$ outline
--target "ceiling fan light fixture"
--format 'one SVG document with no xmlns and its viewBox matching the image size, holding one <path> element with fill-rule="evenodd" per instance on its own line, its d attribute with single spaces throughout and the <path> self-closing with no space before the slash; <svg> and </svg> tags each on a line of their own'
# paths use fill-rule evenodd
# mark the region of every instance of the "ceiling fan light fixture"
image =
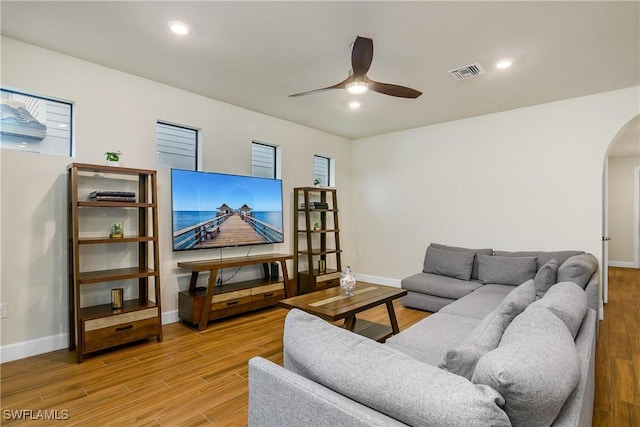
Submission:
<svg viewBox="0 0 640 427">
<path fill-rule="evenodd" d="M 354 81 L 346 84 L 346 88 L 349 93 L 354 94 L 363 94 L 369 91 L 369 87 L 368 83 L 360 81 Z"/>
</svg>

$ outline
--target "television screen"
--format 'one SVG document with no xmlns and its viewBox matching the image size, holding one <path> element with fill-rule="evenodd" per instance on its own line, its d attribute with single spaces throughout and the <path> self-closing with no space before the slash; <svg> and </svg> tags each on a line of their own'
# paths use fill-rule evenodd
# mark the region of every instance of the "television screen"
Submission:
<svg viewBox="0 0 640 427">
<path fill-rule="evenodd" d="M 284 242 L 283 229 L 282 181 L 275 179 L 173 169 L 171 175 L 173 251 L 178 251 L 248 245 L 280 243 Z"/>
</svg>

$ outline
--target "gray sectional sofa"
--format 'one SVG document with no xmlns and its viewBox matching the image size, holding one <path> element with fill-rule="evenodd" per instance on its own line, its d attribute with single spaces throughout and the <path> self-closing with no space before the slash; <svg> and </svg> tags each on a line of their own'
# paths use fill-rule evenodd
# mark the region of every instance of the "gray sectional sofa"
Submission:
<svg viewBox="0 0 640 427">
<path fill-rule="evenodd" d="M 511 253 L 513 258 L 534 258 L 508 261 L 478 257 L 474 251 L 440 249 L 428 251 L 424 269 L 440 272 L 427 274 L 455 279 L 464 290 L 445 294 L 437 278 L 426 285 L 434 294 L 423 294 L 451 301 L 433 314 L 381 344 L 339 328 L 301 311 L 293 310 L 287 315 L 284 333 L 284 367 L 259 357 L 249 360 L 249 426 L 264 426 L 590 426 L 593 408 L 597 294 L 597 283 L 592 280 L 595 268 L 590 254 L 574 253 L 558 262 L 559 252 L 547 259 L 545 253 L 518 255 Z M 501 283 L 483 283 L 479 279 L 491 278 L 499 282 L 517 279 L 523 274 L 534 275 L 517 286 Z M 588 297 L 585 287 L 592 293 L 595 286 L 596 301 Z M 465 282 L 471 282 L 474 268 L 478 277 L 472 286 Z M 432 299 L 419 296 L 417 300 L 422 302 Z M 407 298 L 410 304 L 417 299 Z"/>
</svg>

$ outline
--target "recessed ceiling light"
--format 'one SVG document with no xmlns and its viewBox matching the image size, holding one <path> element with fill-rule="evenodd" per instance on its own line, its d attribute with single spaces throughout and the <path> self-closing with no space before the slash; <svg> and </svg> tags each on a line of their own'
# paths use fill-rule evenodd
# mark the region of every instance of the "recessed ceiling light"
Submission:
<svg viewBox="0 0 640 427">
<path fill-rule="evenodd" d="M 501 69 L 505 69 L 511 67 L 512 63 L 513 63 L 511 59 L 503 59 L 495 63 L 496 68 Z"/>
<path fill-rule="evenodd" d="M 189 27 L 186 23 L 179 21 L 170 21 L 168 25 L 172 32 L 179 35 L 185 35 L 189 33 Z"/>
<path fill-rule="evenodd" d="M 357 109 L 361 107 L 361 103 L 357 101 L 353 101 L 349 103 L 349 107 L 352 109 Z"/>
</svg>

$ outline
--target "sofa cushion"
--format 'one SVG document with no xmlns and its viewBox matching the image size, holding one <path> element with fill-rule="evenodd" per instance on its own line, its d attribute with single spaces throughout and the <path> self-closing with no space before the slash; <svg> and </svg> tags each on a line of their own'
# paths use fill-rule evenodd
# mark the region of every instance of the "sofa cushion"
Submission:
<svg viewBox="0 0 640 427">
<path fill-rule="evenodd" d="M 584 253 L 584 254 L 572 256 L 562 263 L 558 269 L 557 276 L 557 282 L 563 282 L 568 281 L 573 282 L 580 286 L 584 289 L 589 281 L 590 278 L 597 269 L 598 267 L 598 261 L 596 257 L 588 253 Z"/>
<path fill-rule="evenodd" d="M 487 283 L 513 285 L 519 285 L 529 280 L 534 278 L 537 270 L 535 257 L 513 257 L 493 256 L 483 255 L 478 255 L 479 261 L 479 269 L 478 273 L 480 282 Z"/>
<path fill-rule="evenodd" d="M 475 254 L 471 252 L 457 252 L 438 249 L 431 246 L 427 248 L 422 272 L 442 275 L 468 281 L 471 276 L 471 272 Z"/>
<path fill-rule="evenodd" d="M 568 328 L 574 339 L 576 336 L 587 310 L 587 297 L 585 291 L 573 282 L 563 282 L 553 285 L 546 294 L 541 299 L 530 305 L 528 309 L 535 309 L 539 307 L 546 308 L 562 320 Z"/>
<path fill-rule="evenodd" d="M 411 355 L 422 362 L 437 366 L 441 364 L 448 349 L 464 341 L 482 320 L 468 317 L 439 312 L 433 314 L 399 333 L 387 339 L 385 344 Z M 405 351 L 409 348 L 416 351 Z"/>
<path fill-rule="evenodd" d="M 286 318 L 284 336 L 284 363 L 286 368 L 345 396 L 409 425 L 434 426 L 474 426 L 487 425 L 510 426 L 508 417 L 499 407 L 505 402 L 496 391 L 484 385 L 476 385 L 461 377 L 420 362 L 409 356 L 386 346 L 325 322 L 314 316 L 295 309 L 289 312 Z"/>
<path fill-rule="evenodd" d="M 473 265 L 471 277 L 472 280 L 478 280 L 478 265 L 477 254 L 492 255 L 494 250 L 490 248 L 477 249 L 473 249 L 461 247 L 450 246 L 437 243 L 431 243 L 430 246 L 439 249 L 451 251 L 469 252 L 473 252 L 476 256 Z"/>
<path fill-rule="evenodd" d="M 534 279 L 536 290 L 536 295 L 541 298 L 547 290 L 557 282 L 556 278 L 559 265 L 556 259 L 552 259 L 538 269 Z"/>
<path fill-rule="evenodd" d="M 505 331 L 498 347 L 481 357 L 476 366 L 472 379 L 474 383 L 488 385 L 500 393 L 505 399 L 504 411 L 508 414 L 513 426 L 550 426 L 557 416 L 566 400 L 580 380 L 580 363 L 574 341 L 564 323 L 550 311 L 542 307 L 534 310 L 528 309 L 514 319 Z"/>
<path fill-rule="evenodd" d="M 532 279 L 517 287 L 507 295 L 494 311 L 484 318 L 481 322 L 459 346 L 447 350 L 442 367 L 448 371 L 471 379 L 477 362 L 483 355 L 497 347 L 502 337 L 504 331 L 514 318 L 527 308 L 535 299 L 535 286 Z"/>
<path fill-rule="evenodd" d="M 528 257 L 532 256 L 537 258 L 537 269 L 540 269 L 541 267 L 552 259 L 556 259 L 559 265 L 569 258 L 575 255 L 583 254 L 585 251 L 579 251 L 570 250 L 566 251 L 517 251 L 513 252 L 509 251 L 495 251 L 494 255 L 500 256 L 521 257 Z"/>
<path fill-rule="evenodd" d="M 481 320 L 495 310 L 504 299 L 509 292 L 500 293 L 498 292 L 481 292 L 485 287 L 490 285 L 485 285 L 471 293 L 451 303 L 440 310 L 439 313 L 451 314 L 474 318 Z M 503 285 L 511 291 L 516 287 Z"/>
<path fill-rule="evenodd" d="M 428 273 L 418 273 L 401 280 L 401 287 L 406 290 L 433 295 L 444 298 L 454 299 L 458 299 L 470 293 L 483 285 L 476 281 L 466 281 L 445 276 Z"/>
</svg>

